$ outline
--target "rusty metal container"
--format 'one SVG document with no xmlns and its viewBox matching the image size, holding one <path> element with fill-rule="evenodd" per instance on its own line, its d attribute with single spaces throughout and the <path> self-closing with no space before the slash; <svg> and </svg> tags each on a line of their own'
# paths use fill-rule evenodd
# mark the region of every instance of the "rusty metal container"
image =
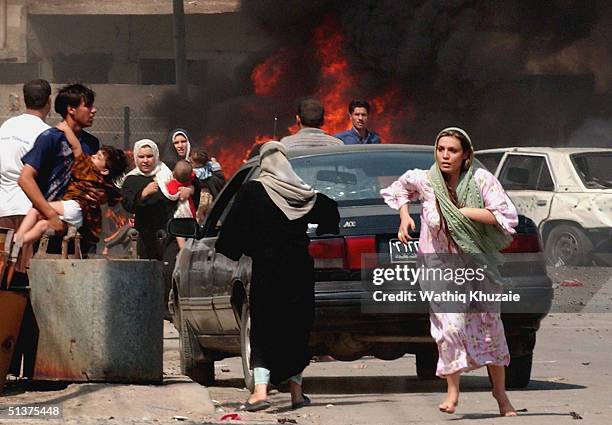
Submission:
<svg viewBox="0 0 612 425">
<path fill-rule="evenodd" d="M 9 368 L 20 329 L 24 311 L 27 301 L 27 294 L 0 290 L 0 394 L 2 393 L 7 373 Z"/>
<path fill-rule="evenodd" d="M 31 302 L 39 329 L 39 338 L 34 371 L 34 379 L 46 380 L 140 383 L 161 383 L 163 370 L 163 296 L 162 263 L 150 260 L 122 260 L 100 259 L 79 260 L 61 259 L 33 259 L 30 265 Z"/>
</svg>

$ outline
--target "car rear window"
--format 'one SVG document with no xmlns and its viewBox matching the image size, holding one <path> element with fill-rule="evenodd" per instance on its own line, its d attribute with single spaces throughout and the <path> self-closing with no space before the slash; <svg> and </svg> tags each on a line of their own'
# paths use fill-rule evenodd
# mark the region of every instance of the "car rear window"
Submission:
<svg viewBox="0 0 612 425">
<path fill-rule="evenodd" d="M 601 189 L 612 188 L 612 168 L 610 164 L 612 160 L 612 152 L 596 152 L 585 154 L 575 154 L 571 155 L 571 159 L 578 174 L 586 187 L 590 189 Z"/>
<path fill-rule="evenodd" d="M 330 154 L 295 158 L 290 161 L 297 174 L 317 191 L 323 193 L 338 202 L 339 206 L 351 206 L 377 204 L 384 203 L 379 193 L 380 189 L 388 186 L 406 171 L 413 168 L 426 169 L 430 168 L 434 160 L 433 151 L 371 151 Z"/>
</svg>

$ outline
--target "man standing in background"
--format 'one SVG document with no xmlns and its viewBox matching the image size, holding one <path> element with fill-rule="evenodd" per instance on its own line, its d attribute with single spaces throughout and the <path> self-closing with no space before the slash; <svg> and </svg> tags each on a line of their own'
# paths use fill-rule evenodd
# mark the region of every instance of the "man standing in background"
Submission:
<svg viewBox="0 0 612 425">
<path fill-rule="evenodd" d="M 380 136 L 375 132 L 367 130 L 367 126 L 370 109 L 370 104 L 364 100 L 352 100 L 348 107 L 349 117 L 352 124 L 352 128 L 346 131 L 336 134 L 335 136 L 343 141 L 345 145 L 358 144 L 381 144 Z"/>
<path fill-rule="evenodd" d="M 321 103 L 315 99 L 306 99 L 299 103 L 296 117 L 296 121 L 299 131 L 292 135 L 284 137 L 279 141 L 289 149 L 296 148 L 304 148 L 326 146 L 343 145 L 342 141 L 328 134 L 320 128 L 324 125 L 324 109 Z"/>
<path fill-rule="evenodd" d="M 23 114 L 10 118 L 4 122 L 0 128 L 0 227 L 11 228 L 16 230 L 32 205 L 30 201 L 18 184 L 18 180 L 23 168 L 22 157 L 31 150 L 37 137 L 50 127 L 45 122 L 51 107 L 51 86 L 46 80 L 38 79 L 27 82 L 23 87 L 23 93 L 26 110 Z M 16 272 L 25 273 L 25 268 L 21 261 L 16 264 Z M 23 248 L 31 251 L 31 245 Z M 21 258 L 28 258 L 32 255 L 25 255 Z"/>
</svg>

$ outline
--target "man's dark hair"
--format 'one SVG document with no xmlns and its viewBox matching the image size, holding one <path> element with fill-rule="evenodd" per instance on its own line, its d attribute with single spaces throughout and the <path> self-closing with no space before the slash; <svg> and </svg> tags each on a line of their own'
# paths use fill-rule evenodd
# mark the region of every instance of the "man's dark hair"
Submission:
<svg viewBox="0 0 612 425">
<path fill-rule="evenodd" d="M 370 113 L 370 104 L 366 100 L 356 99 L 357 100 L 352 100 L 349 104 L 348 108 L 349 114 L 353 113 L 354 109 L 360 107 L 365 108 L 368 114 Z"/>
<path fill-rule="evenodd" d="M 55 103 L 54 107 L 56 112 L 62 116 L 62 118 L 66 118 L 67 112 L 69 106 L 75 108 L 79 106 L 82 100 L 87 108 L 94 104 L 95 97 L 95 93 L 89 88 L 81 84 L 70 84 L 72 85 L 65 86 L 60 89 L 55 99 Z"/>
<path fill-rule="evenodd" d="M 324 121 L 324 108 L 320 102 L 315 99 L 309 98 L 300 102 L 298 106 L 297 113 L 303 126 L 319 128 L 323 125 Z"/>
<path fill-rule="evenodd" d="M 23 85 L 24 102 L 27 108 L 37 110 L 42 109 L 47 103 L 51 94 L 51 88 L 49 82 L 43 79 L 36 79 L 28 82 Z"/>
<path fill-rule="evenodd" d="M 104 145 L 99 149 L 103 152 L 105 159 L 106 163 L 106 167 L 110 173 L 106 176 L 109 180 L 113 180 L 125 173 L 128 167 L 128 162 L 125 153 L 121 150 L 108 145 Z"/>
</svg>

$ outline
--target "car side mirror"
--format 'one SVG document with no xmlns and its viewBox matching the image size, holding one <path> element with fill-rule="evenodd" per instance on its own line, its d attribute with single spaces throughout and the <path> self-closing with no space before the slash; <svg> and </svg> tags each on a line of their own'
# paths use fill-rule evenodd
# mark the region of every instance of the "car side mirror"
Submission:
<svg viewBox="0 0 612 425">
<path fill-rule="evenodd" d="M 200 234 L 200 226 L 197 221 L 193 218 L 174 218 L 168 221 L 167 229 L 168 233 L 174 236 L 189 238 L 199 238 Z"/>
</svg>

